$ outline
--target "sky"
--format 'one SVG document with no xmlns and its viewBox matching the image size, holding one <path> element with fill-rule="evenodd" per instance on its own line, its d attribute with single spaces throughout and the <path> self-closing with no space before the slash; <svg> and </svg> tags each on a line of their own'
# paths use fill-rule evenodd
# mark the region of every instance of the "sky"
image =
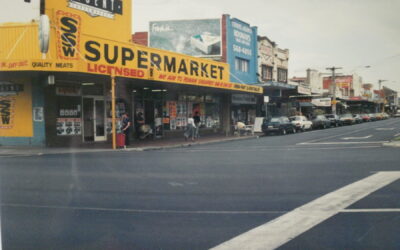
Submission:
<svg viewBox="0 0 400 250">
<path fill-rule="evenodd" d="M 220 18 L 224 14 L 229 14 L 234 17 L 258 27 L 258 35 L 266 36 L 277 43 L 279 47 L 290 51 L 289 68 L 289 76 L 305 76 L 307 68 L 317 69 L 323 72 L 328 72 L 325 68 L 334 66 L 343 68 L 337 72 L 345 74 L 355 73 L 363 77 L 364 82 L 377 85 L 379 79 L 388 80 L 382 84 L 400 92 L 400 19 L 398 15 L 400 8 L 400 0 L 248 0 L 244 1 L 232 0 L 133 0 L 133 31 L 148 31 L 148 25 L 149 21 L 167 20 Z M 38 0 L 31 0 L 32 4 L 27 4 L 22 0 L 0 0 L 0 22 L 12 21 L 30 21 L 38 11 Z"/>
</svg>

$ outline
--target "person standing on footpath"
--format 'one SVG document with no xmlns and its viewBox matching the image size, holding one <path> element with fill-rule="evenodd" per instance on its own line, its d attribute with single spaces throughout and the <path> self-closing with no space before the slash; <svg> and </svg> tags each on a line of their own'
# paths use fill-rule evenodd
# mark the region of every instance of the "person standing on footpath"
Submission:
<svg viewBox="0 0 400 250">
<path fill-rule="evenodd" d="M 124 113 L 122 117 L 121 128 L 121 129 L 125 136 L 125 144 L 124 148 L 126 148 L 126 146 L 129 146 L 130 142 L 130 133 L 131 121 L 129 117 L 128 113 Z"/>
<path fill-rule="evenodd" d="M 198 111 L 196 111 L 194 116 L 193 117 L 194 122 L 195 126 L 195 134 L 194 136 L 196 139 L 199 138 L 199 129 L 201 121 L 200 116 Z"/>
<path fill-rule="evenodd" d="M 188 118 L 188 122 L 185 133 L 184 134 L 185 140 L 188 140 L 190 137 L 192 141 L 194 141 L 195 133 L 196 126 L 195 126 L 193 118 Z"/>
<path fill-rule="evenodd" d="M 144 126 L 144 120 L 142 112 L 138 112 L 135 118 L 135 126 L 136 138 L 139 139 L 140 139 L 140 133 L 141 135 L 140 129 L 143 124 Z"/>
</svg>

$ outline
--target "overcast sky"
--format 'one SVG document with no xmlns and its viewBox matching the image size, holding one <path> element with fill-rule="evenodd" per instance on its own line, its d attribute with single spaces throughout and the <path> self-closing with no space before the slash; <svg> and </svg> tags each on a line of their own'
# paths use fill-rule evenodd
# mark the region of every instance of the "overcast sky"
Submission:
<svg viewBox="0 0 400 250">
<path fill-rule="evenodd" d="M 380 79 L 390 80 L 382 84 L 400 91 L 400 0 L 248 0 L 244 1 L 230 0 L 134 0 L 133 21 L 134 31 L 148 31 L 148 22 L 155 20 L 197 19 L 206 18 L 217 18 L 224 14 L 229 14 L 248 23 L 253 26 L 258 26 L 258 35 L 267 36 L 282 48 L 290 49 L 289 72 L 290 76 L 305 76 L 306 68 L 313 68 L 326 72 L 325 68 L 335 66 L 344 68 L 340 72 L 348 74 L 354 72 L 362 76 L 365 82 L 375 83 Z M 367 64 L 371 68 L 364 68 Z"/>
<path fill-rule="evenodd" d="M 304 76 L 306 68 L 313 68 L 326 72 L 325 68 L 335 66 L 344 68 L 340 72 L 347 74 L 355 72 L 362 76 L 365 82 L 375 83 L 380 79 L 390 80 L 382 84 L 400 91 L 400 0 L 248 0 L 244 1 L 230 0 L 133 0 L 133 31 L 148 31 L 148 22 L 155 20 L 164 20 L 220 18 L 222 14 L 228 14 L 257 27 L 259 35 L 267 36 L 282 48 L 290 49 L 289 76 Z M 22 0 L 0 0 L 0 23 L 8 20 L 29 21 L 33 13 L 38 13 L 38 0 L 32 0 L 32 4 L 27 4 Z M 371 68 L 363 68 L 368 64 Z"/>
</svg>

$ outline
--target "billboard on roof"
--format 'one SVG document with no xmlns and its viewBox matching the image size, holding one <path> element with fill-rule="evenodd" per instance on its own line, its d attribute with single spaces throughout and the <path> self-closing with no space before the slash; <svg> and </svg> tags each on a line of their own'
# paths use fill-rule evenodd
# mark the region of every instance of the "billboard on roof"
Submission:
<svg viewBox="0 0 400 250">
<path fill-rule="evenodd" d="M 221 56 L 222 52 L 221 45 L 222 41 L 221 28 L 221 19 L 202 19 L 200 20 L 185 20 L 163 21 L 152 21 L 149 25 L 149 46 L 155 48 L 171 51 L 198 57 L 204 57 Z"/>
</svg>

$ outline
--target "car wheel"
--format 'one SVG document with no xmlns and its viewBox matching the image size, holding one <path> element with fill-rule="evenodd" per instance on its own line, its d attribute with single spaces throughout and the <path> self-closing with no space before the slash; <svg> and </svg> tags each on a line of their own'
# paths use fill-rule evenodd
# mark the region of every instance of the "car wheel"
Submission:
<svg viewBox="0 0 400 250">
<path fill-rule="evenodd" d="M 293 126 L 292 131 L 293 134 L 297 132 L 296 127 L 295 129 Z"/>
<path fill-rule="evenodd" d="M 286 135 L 287 133 L 285 128 L 284 127 L 281 131 L 282 136 L 283 135 Z"/>
<path fill-rule="evenodd" d="M 301 130 L 301 132 L 304 132 L 306 130 L 304 125 L 303 127 L 302 125 Z"/>
<path fill-rule="evenodd" d="M 327 127 L 325 123 L 323 126 L 323 129 L 327 129 L 325 128 Z"/>
</svg>

